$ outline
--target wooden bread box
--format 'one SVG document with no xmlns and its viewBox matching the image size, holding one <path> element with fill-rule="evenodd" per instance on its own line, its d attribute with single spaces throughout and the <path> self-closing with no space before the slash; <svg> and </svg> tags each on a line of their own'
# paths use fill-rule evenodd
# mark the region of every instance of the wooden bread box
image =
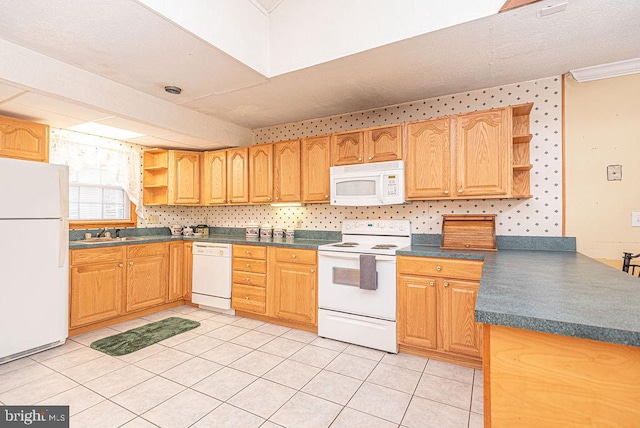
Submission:
<svg viewBox="0 0 640 428">
<path fill-rule="evenodd" d="M 442 242 L 440 249 L 497 251 L 496 243 L 495 224 L 496 214 L 484 214 L 480 215 L 472 214 L 467 214 L 463 215 L 443 215 L 442 230 Z"/>
</svg>

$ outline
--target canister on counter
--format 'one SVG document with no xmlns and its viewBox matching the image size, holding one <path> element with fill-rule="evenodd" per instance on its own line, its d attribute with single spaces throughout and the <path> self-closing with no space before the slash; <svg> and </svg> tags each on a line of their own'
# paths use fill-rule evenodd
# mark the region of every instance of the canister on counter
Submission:
<svg viewBox="0 0 640 428">
<path fill-rule="evenodd" d="M 292 228 L 288 228 L 290 229 L 286 229 L 286 238 L 289 239 L 293 239 L 295 236 L 295 230 Z"/>
<path fill-rule="evenodd" d="M 260 237 L 261 239 L 266 238 L 272 238 L 273 236 L 273 227 L 269 224 L 264 224 L 260 226 Z"/>
<path fill-rule="evenodd" d="M 275 226 L 273 230 L 273 238 L 276 239 L 282 239 L 284 236 L 284 231 L 282 227 L 280 226 Z"/>
<path fill-rule="evenodd" d="M 258 238 L 259 236 L 259 230 L 260 228 L 258 224 L 248 224 L 246 227 L 246 238 Z"/>
</svg>

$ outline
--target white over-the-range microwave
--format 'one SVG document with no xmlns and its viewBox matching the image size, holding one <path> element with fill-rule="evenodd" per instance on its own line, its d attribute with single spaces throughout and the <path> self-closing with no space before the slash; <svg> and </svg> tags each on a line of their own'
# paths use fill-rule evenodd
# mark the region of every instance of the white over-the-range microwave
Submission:
<svg viewBox="0 0 640 428">
<path fill-rule="evenodd" d="M 401 204 L 405 202 L 405 180 L 404 161 L 383 162 L 331 167 L 330 172 L 331 196 L 330 201 L 331 205 L 348 206 L 371 206 Z"/>
</svg>

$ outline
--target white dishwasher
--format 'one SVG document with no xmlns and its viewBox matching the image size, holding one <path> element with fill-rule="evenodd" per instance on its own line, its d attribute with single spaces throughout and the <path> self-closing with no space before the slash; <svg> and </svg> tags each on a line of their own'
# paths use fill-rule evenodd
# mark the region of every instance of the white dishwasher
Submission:
<svg viewBox="0 0 640 428">
<path fill-rule="evenodd" d="M 214 308 L 225 309 L 231 309 L 232 260 L 231 255 L 231 244 L 226 244 L 203 242 L 194 242 L 192 247 L 193 261 L 192 296 L 192 302 L 201 305 Z"/>
</svg>

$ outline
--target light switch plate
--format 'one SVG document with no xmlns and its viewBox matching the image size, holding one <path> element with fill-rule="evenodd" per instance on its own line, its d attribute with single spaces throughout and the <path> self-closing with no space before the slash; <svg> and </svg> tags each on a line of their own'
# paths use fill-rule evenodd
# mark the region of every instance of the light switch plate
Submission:
<svg viewBox="0 0 640 428">
<path fill-rule="evenodd" d="M 610 181 L 621 181 L 622 179 L 622 165 L 608 165 L 607 168 L 607 180 Z"/>
<path fill-rule="evenodd" d="M 640 212 L 632 212 L 632 226 L 635 227 L 640 227 Z"/>
</svg>

